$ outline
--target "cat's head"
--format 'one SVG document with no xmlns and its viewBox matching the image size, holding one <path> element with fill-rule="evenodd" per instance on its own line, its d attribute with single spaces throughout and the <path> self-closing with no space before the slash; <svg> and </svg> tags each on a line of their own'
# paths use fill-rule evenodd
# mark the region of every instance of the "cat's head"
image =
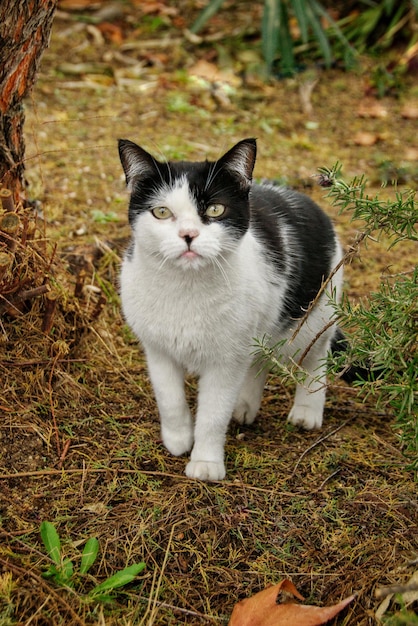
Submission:
<svg viewBox="0 0 418 626">
<path fill-rule="evenodd" d="M 119 152 L 130 194 L 129 219 L 133 230 L 135 243 L 141 250 L 165 265 L 169 263 L 186 269 L 191 268 L 195 269 L 217 261 L 220 257 L 225 258 L 237 245 L 248 229 L 250 216 L 249 194 L 256 155 L 256 140 L 246 139 L 239 142 L 217 161 L 191 162 L 160 162 L 142 148 L 129 140 L 119 140 Z"/>
</svg>

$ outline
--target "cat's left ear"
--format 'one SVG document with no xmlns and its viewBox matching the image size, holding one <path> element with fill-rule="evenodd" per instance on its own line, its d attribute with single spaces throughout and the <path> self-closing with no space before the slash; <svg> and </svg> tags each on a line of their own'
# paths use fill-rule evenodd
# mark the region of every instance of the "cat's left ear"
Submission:
<svg viewBox="0 0 418 626">
<path fill-rule="evenodd" d="M 254 138 L 248 138 L 239 142 L 232 148 L 218 161 L 218 165 L 226 169 L 239 178 L 243 187 L 249 187 L 252 180 L 252 176 L 256 158 L 256 150 L 257 152 L 256 141 Z"/>
</svg>

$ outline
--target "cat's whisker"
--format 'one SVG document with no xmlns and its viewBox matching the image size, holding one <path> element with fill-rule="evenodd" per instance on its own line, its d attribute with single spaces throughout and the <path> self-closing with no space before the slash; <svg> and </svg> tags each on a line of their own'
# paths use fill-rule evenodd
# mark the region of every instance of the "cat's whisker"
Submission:
<svg viewBox="0 0 418 626">
<path fill-rule="evenodd" d="M 169 259 L 167 256 L 164 256 L 161 260 L 161 261 L 157 268 L 157 272 L 160 272 L 164 267 Z"/>
<path fill-rule="evenodd" d="M 216 168 L 218 161 L 216 161 L 210 166 L 204 189 L 206 191 L 213 182 L 215 178 L 218 173 L 216 170 Z"/>
<path fill-rule="evenodd" d="M 218 268 L 227 286 L 229 291 L 232 292 L 231 284 L 228 276 L 225 270 L 220 261 L 217 257 L 213 257 L 211 260 L 213 265 Z"/>
<path fill-rule="evenodd" d="M 158 166 L 161 165 L 157 160 L 153 159 L 154 165 L 159 175 L 161 181 L 165 186 L 165 180 L 162 174 L 161 168 Z M 168 167 L 168 171 L 171 172 L 171 171 L 168 164 L 166 164 Z"/>
</svg>

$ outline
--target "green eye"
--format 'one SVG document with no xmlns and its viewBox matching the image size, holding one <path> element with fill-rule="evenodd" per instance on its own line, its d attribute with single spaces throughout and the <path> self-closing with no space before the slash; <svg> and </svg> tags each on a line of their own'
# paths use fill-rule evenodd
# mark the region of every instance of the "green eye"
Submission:
<svg viewBox="0 0 418 626">
<path fill-rule="evenodd" d="M 173 215 L 171 211 L 166 207 L 156 207 L 151 211 L 155 218 L 163 220 L 169 218 Z"/>
<path fill-rule="evenodd" d="M 220 204 L 213 204 L 208 206 L 205 212 L 205 215 L 212 218 L 216 218 L 222 216 L 225 211 L 226 210 L 224 205 Z"/>
</svg>

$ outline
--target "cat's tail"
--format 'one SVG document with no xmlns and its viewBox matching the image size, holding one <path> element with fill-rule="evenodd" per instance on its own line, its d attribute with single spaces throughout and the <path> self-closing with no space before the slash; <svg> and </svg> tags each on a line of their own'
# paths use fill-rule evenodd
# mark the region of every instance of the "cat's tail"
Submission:
<svg viewBox="0 0 418 626">
<path fill-rule="evenodd" d="M 357 382 L 359 383 L 368 381 L 375 380 L 382 374 L 382 371 L 375 368 L 373 368 L 366 363 L 366 366 L 353 363 L 350 363 L 342 368 L 340 375 L 341 379 L 350 384 Z M 349 351 L 349 344 L 342 330 L 338 326 L 331 343 L 331 353 L 337 357 L 344 353 Z"/>
</svg>

